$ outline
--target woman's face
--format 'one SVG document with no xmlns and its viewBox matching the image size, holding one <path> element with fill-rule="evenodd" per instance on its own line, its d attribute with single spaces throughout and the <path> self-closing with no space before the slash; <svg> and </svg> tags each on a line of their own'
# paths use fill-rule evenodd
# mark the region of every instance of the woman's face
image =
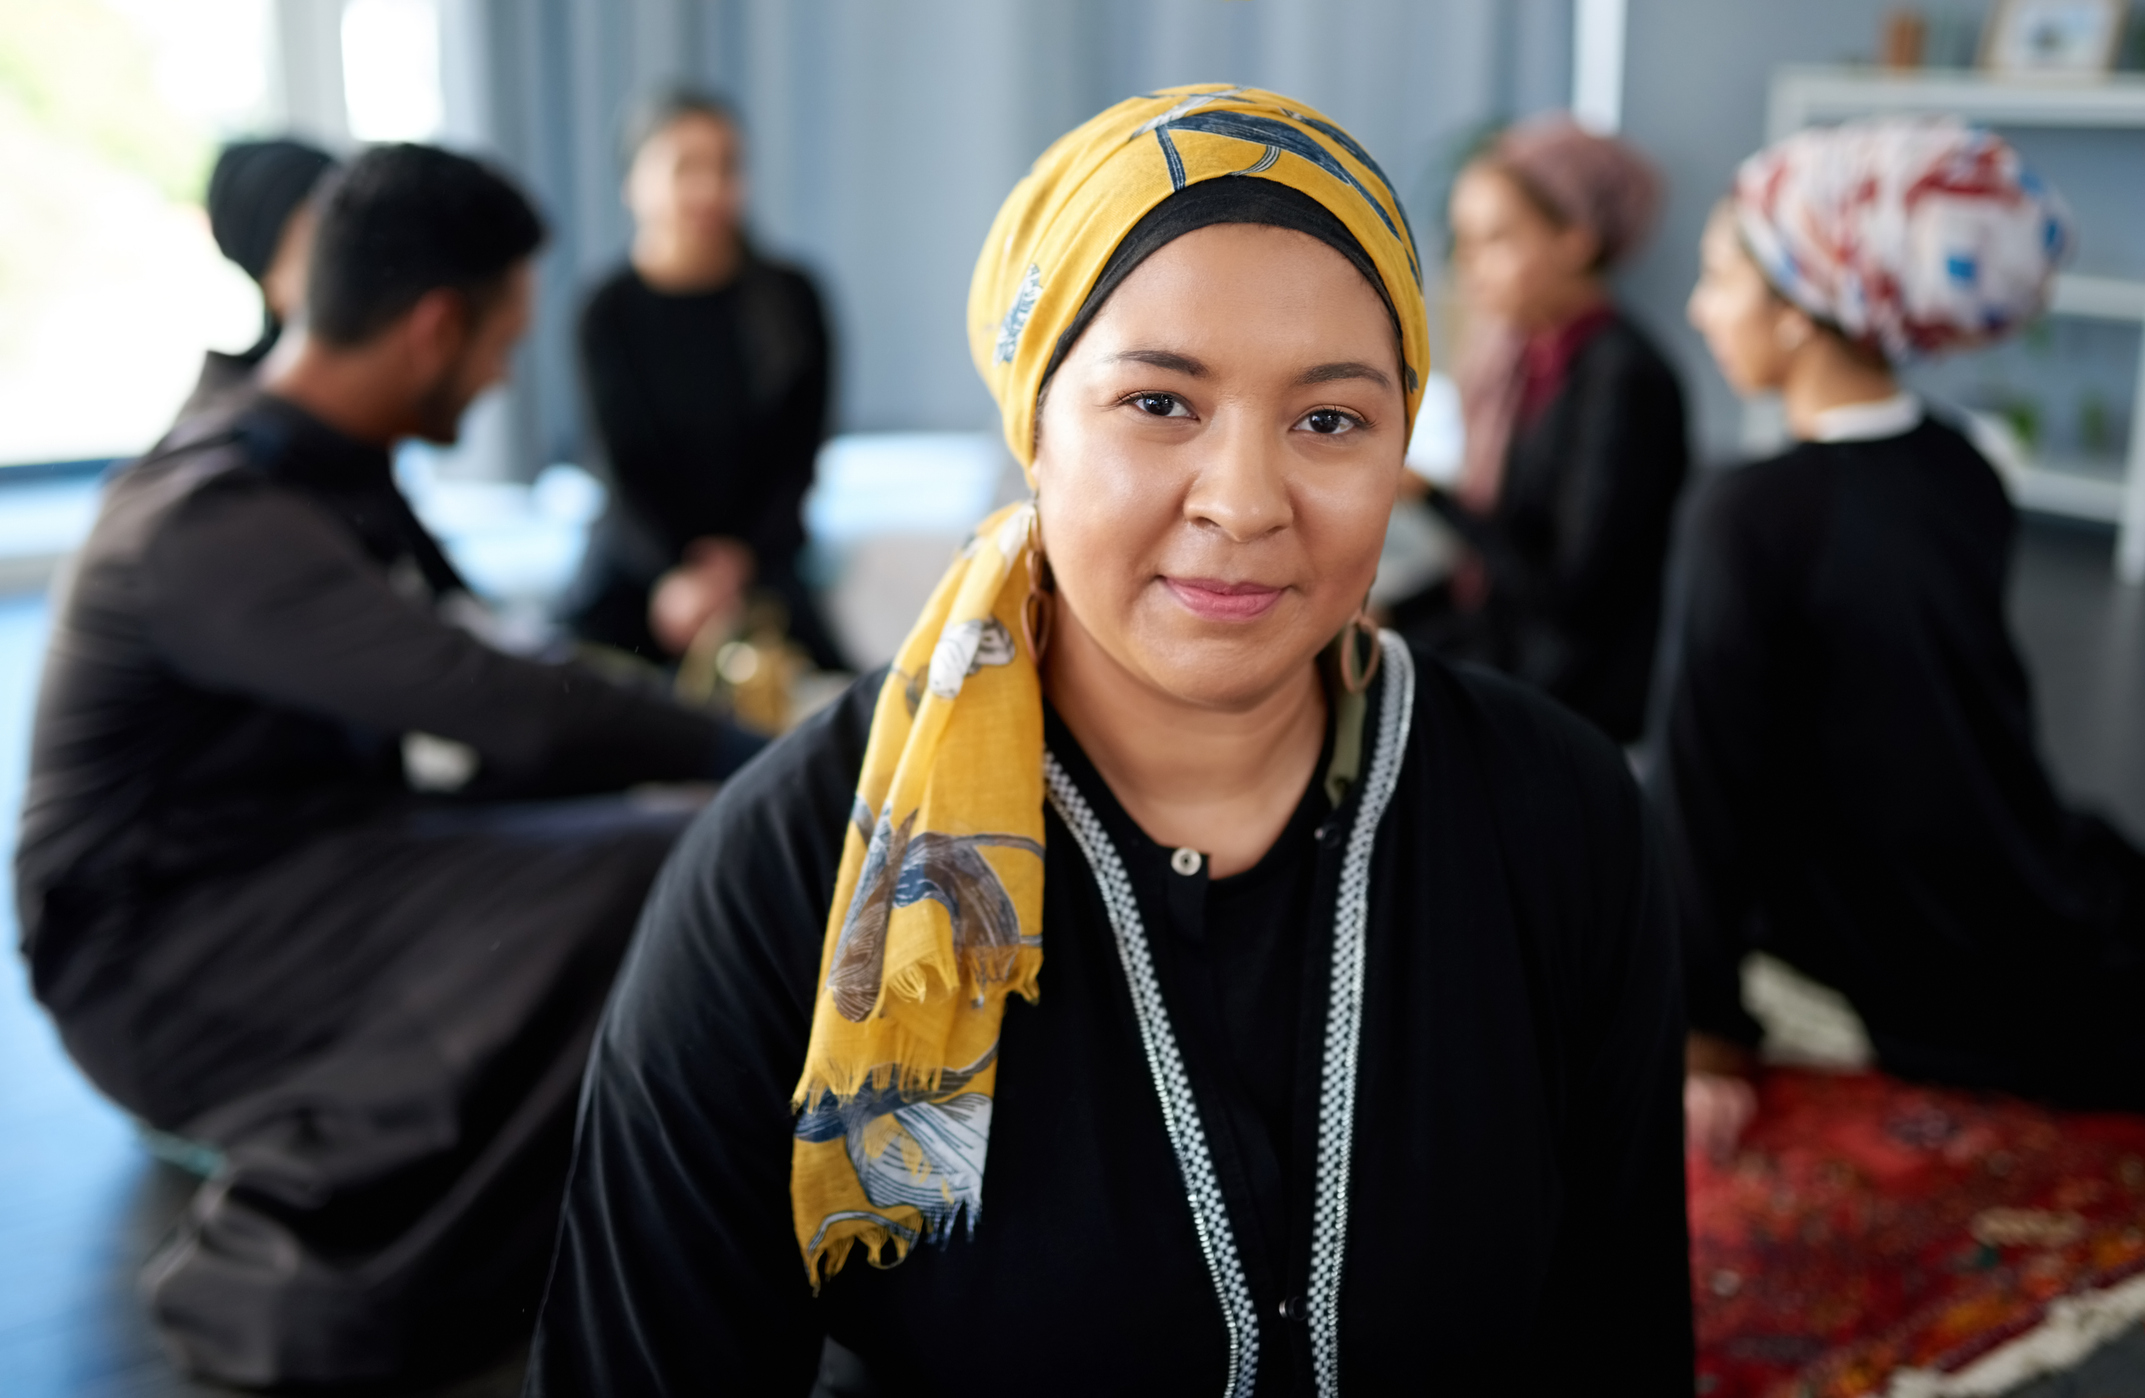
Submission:
<svg viewBox="0 0 2145 1398">
<path fill-rule="evenodd" d="M 1493 165 L 1478 161 L 1465 168 L 1454 188 L 1449 208 L 1457 289 L 1471 309 L 1527 330 L 1553 323 L 1578 294 L 1592 287 L 1600 243 L 1587 228 L 1560 225 L 1546 216 L 1509 175 Z"/>
<path fill-rule="evenodd" d="M 1687 315 L 1691 325 L 1701 333 L 1724 376 L 1738 393 L 1749 394 L 1777 389 L 1785 382 L 1794 351 L 1815 333 L 1814 323 L 1776 294 L 1742 243 L 1731 206 L 1724 203 L 1712 213 L 1701 243 L 1701 275 L 1688 300 Z"/>
<path fill-rule="evenodd" d="M 638 226 L 660 229 L 694 245 L 731 239 L 741 222 L 745 195 L 741 139 L 731 122 L 703 114 L 691 113 L 675 119 L 648 138 L 636 154 L 627 178 L 626 201 Z"/>
<path fill-rule="evenodd" d="M 1036 466 L 1043 542 L 1058 585 L 1058 624 L 1082 628 L 1114 665 L 1166 695 L 1205 707 L 1247 708 L 1296 677 L 1360 607 L 1371 584 L 1401 471 L 1406 436 L 1400 362 L 1393 324 L 1380 296 L 1346 258 L 1307 234 L 1257 225 L 1215 225 L 1181 236 L 1145 260 L 1110 297 L 1056 373 L 1042 406 Z"/>
</svg>

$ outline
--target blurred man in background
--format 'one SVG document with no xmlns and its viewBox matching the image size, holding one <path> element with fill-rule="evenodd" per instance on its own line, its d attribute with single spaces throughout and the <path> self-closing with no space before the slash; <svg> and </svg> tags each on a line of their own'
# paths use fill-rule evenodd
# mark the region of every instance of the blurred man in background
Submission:
<svg viewBox="0 0 2145 1398">
<path fill-rule="evenodd" d="M 35 987 L 79 1065 L 115 1101 L 217 1163 L 174 1235 L 148 1264 L 144 1288 L 170 1349 L 196 1374 L 249 1385 L 370 1381 L 455 1370 L 493 1358 L 527 1325 L 550 1241 L 585 1048 L 645 891 L 685 817 L 602 793 L 645 782 L 722 778 L 756 746 L 737 730 L 569 665 L 517 658 L 489 647 L 449 618 L 475 609 L 453 567 L 393 485 L 390 449 L 405 437 L 452 443 L 469 401 L 501 377 L 529 316 L 531 262 L 544 233 L 524 196 L 486 167 L 436 149 L 397 145 L 359 158 L 324 198 L 308 284 L 305 334 L 250 388 L 191 418 L 114 481 L 54 614 L 16 865 L 21 927 Z"/>
<path fill-rule="evenodd" d="M 336 166 L 329 153 L 294 139 L 235 142 L 221 150 L 209 181 L 206 202 L 212 233 L 222 254 L 242 269 L 260 287 L 264 308 L 263 330 L 253 345 L 239 354 L 208 350 L 198 383 L 179 413 L 181 419 L 217 405 L 228 393 L 246 388 L 289 324 L 302 313 L 312 240 L 318 216 L 313 197 Z"/>
<path fill-rule="evenodd" d="M 611 508 L 594 530 L 584 567 L 565 608 L 581 637 L 663 661 L 681 655 L 705 627 L 735 624 L 751 587 L 773 594 L 787 611 L 790 635 L 821 669 L 842 669 L 842 657 L 798 568 L 805 537 L 800 511 L 827 426 L 831 347 L 817 292 L 801 272 L 763 258 L 745 237 L 744 141 L 730 107 L 702 93 L 661 93 L 643 105 L 628 131 L 625 197 L 637 228 L 628 263 L 596 289 L 583 313 L 579 334 L 583 379 L 612 486 Z"/>
</svg>

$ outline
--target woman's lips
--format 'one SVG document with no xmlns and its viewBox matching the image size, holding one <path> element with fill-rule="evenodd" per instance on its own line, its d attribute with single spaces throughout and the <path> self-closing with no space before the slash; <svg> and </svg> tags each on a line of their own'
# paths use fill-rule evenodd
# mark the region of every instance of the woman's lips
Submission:
<svg viewBox="0 0 2145 1398">
<path fill-rule="evenodd" d="M 1180 602 L 1196 615 L 1204 619 L 1224 621 L 1242 621 L 1254 619 L 1269 611 L 1279 600 L 1285 589 L 1246 582 L 1231 582 L 1219 579 L 1163 577 L 1163 581 Z"/>
</svg>

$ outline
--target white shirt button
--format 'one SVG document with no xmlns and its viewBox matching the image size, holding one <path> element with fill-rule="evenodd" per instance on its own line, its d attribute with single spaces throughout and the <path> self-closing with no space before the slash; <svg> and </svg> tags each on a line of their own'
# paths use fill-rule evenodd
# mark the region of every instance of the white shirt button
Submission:
<svg viewBox="0 0 2145 1398">
<path fill-rule="evenodd" d="M 1176 849 L 1171 856 L 1170 862 L 1172 868 L 1177 874 L 1189 877 L 1198 874 L 1203 864 L 1202 855 L 1197 851 L 1187 847 Z"/>
</svg>

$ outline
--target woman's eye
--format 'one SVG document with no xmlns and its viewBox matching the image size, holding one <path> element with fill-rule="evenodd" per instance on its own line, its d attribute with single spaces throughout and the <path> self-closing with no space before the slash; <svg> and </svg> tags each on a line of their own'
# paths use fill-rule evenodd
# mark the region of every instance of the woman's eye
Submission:
<svg viewBox="0 0 2145 1398">
<path fill-rule="evenodd" d="M 1298 425 L 1311 432 L 1320 435 L 1341 435 L 1361 425 L 1352 415 L 1337 409 L 1319 409 L 1307 414 Z"/>
<path fill-rule="evenodd" d="M 1161 393 L 1141 393 L 1129 400 L 1139 411 L 1157 417 L 1187 417 L 1191 415 L 1187 406 L 1173 394 Z"/>
</svg>

